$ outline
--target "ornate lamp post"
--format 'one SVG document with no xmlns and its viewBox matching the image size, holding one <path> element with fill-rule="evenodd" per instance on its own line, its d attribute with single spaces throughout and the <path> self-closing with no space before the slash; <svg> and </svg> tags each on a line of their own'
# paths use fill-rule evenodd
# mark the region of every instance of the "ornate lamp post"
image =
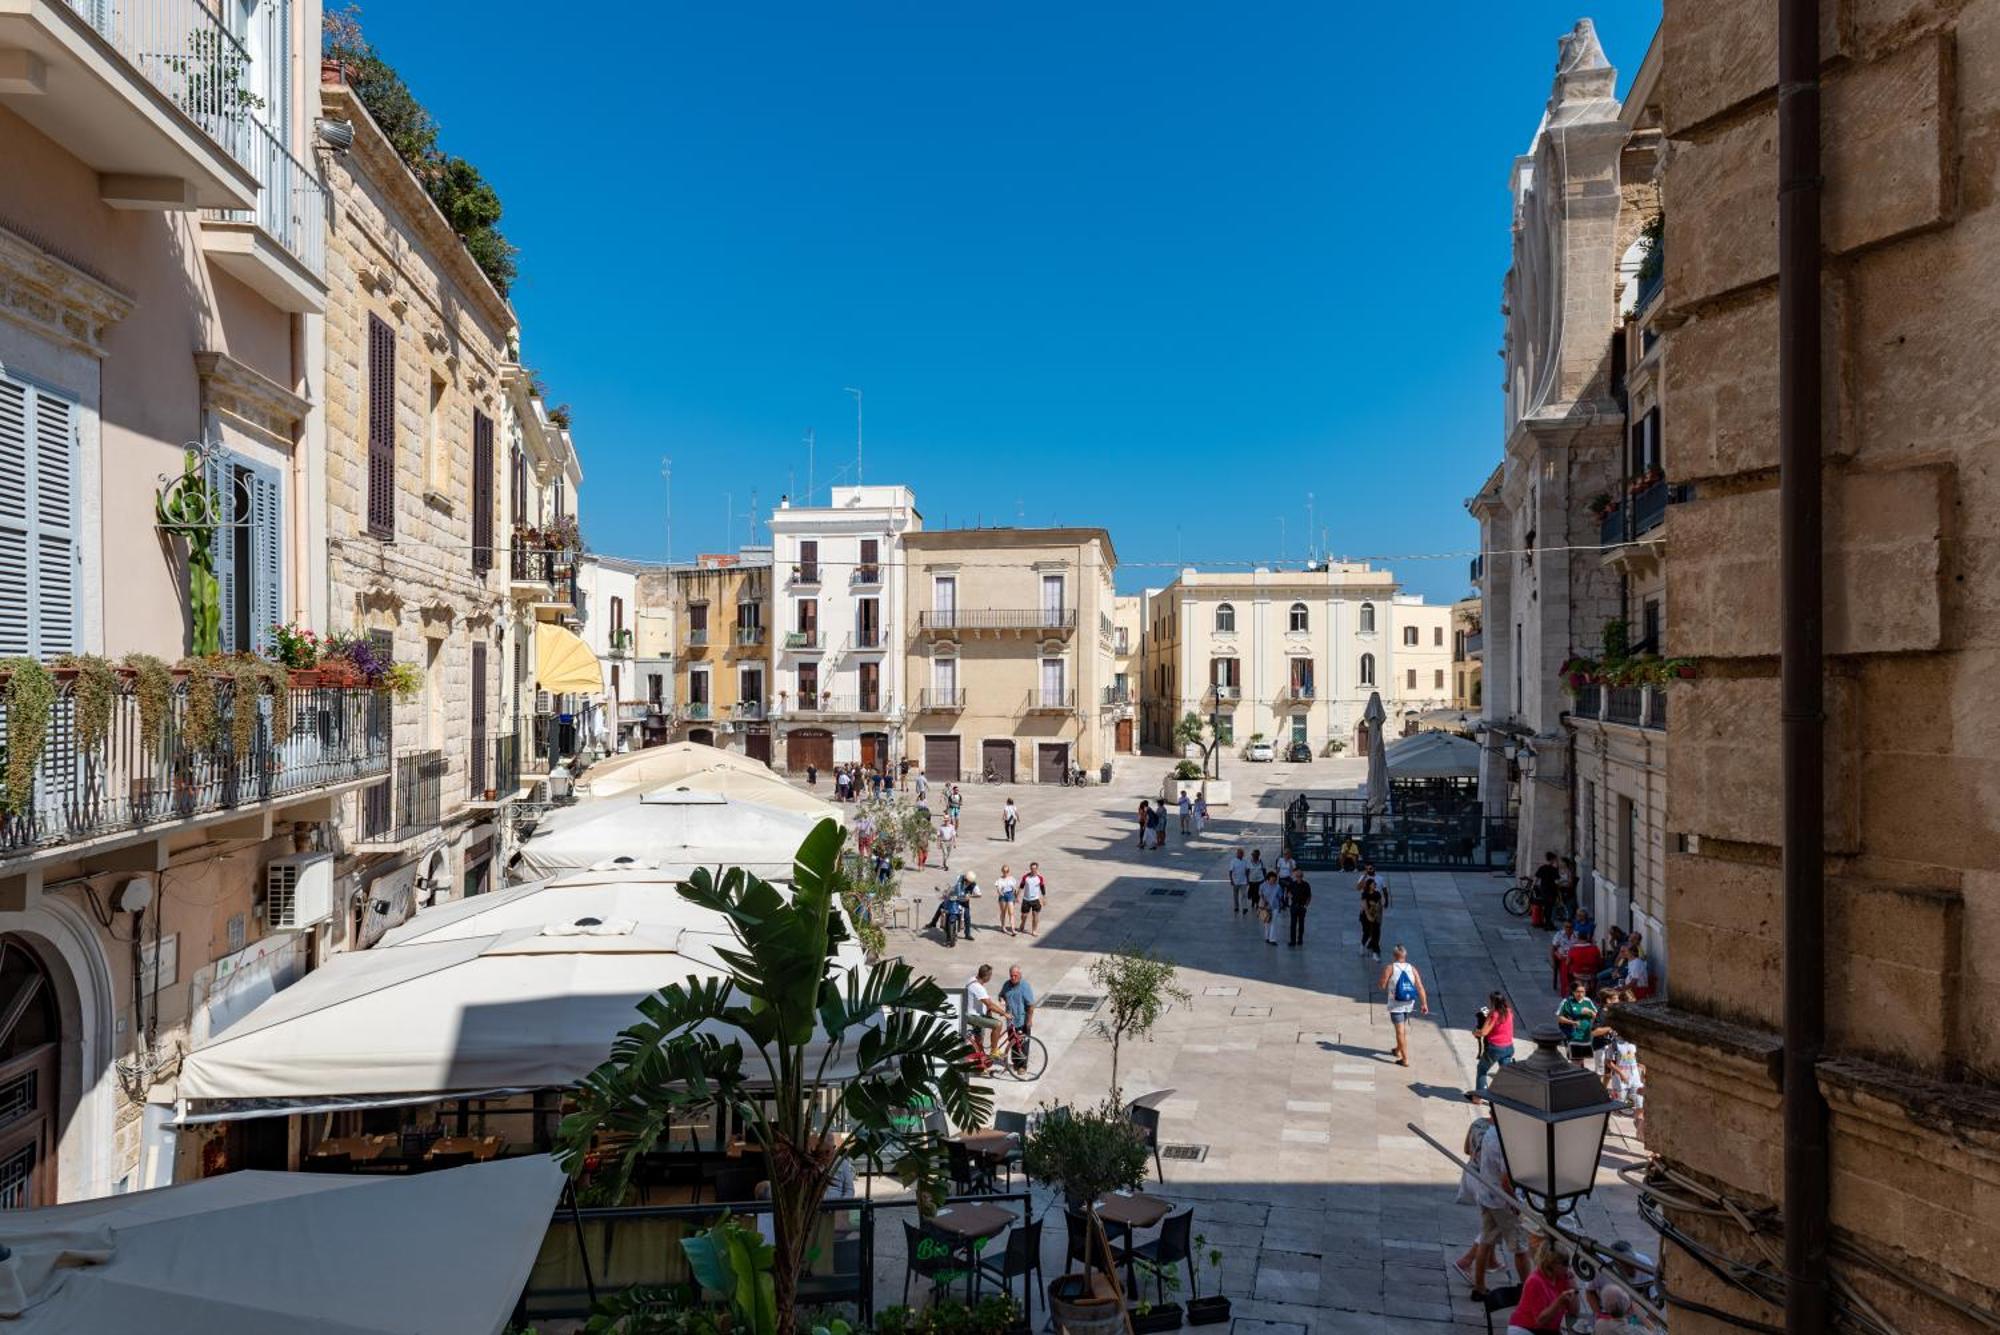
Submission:
<svg viewBox="0 0 2000 1335">
<path fill-rule="evenodd" d="M 1592 1191 L 1610 1116 L 1627 1105 L 1607 1097 L 1597 1076 L 1560 1055 L 1561 1032 L 1551 1024 L 1535 1030 L 1536 1052 L 1527 1059 L 1499 1068 L 1487 1090 L 1510 1179 L 1551 1224 Z"/>
</svg>

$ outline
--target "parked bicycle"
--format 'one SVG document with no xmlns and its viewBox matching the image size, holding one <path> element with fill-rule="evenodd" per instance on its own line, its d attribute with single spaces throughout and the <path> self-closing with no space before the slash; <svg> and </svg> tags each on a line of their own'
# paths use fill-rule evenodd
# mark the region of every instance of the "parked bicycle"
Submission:
<svg viewBox="0 0 2000 1335">
<path fill-rule="evenodd" d="M 1001 782 L 1001 777 L 994 765 L 988 764 L 982 772 L 982 781 L 987 784 L 996 784 Z"/>
<path fill-rule="evenodd" d="M 1525 917 L 1530 913 L 1534 891 L 1534 884 L 1531 878 L 1524 878 L 1503 893 L 1503 906 L 1512 916 Z M 1568 922 L 1571 916 L 1570 907 L 1559 896 L 1549 909 L 1551 920 L 1557 927 Z"/>
<path fill-rule="evenodd" d="M 1002 1040 L 1000 1058 L 990 1056 L 982 1045 L 973 1040 L 968 1056 L 968 1063 L 977 1074 L 988 1076 L 1004 1072 L 1019 1081 L 1036 1081 L 1046 1068 L 1048 1061 L 1048 1051 L 1042 1041 L 1018 1029 L 1010 1020 L 1006 1025 Z"/>
</svg>

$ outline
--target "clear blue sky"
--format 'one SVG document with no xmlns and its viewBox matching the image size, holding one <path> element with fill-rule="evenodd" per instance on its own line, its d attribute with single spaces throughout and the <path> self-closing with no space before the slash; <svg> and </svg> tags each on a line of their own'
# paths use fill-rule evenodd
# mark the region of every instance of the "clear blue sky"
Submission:
<svg viewBox="0 0 2000 1335">
<path fill-rule="evenodd" d="M 366 31 L 442 123 L 444 147 L 476 162 L 500 190 L 523 273 L 514 293 L 529 360 L 572 407 L 586 474 L 581 513 L 594 549 L 645 558 L 666 555 L 661 456 L 672 456 L 675 555 L 741 544 L 753 490 L 762 509 L 806 486 L 805 429 L 817 427 L 820 491 L 855 455 L 851 385 L 866 391 L 866 480 L 912 484 L 928 523 L 1104 524 L 1114 534 L 1127 591 L 1171 577 L 1146 563 L 1300 560 L 1307 548 L 1307 491 L 1334 556 L 1457 551 L 1477 545 L 1462 503 L 1495 463 L 1500 443 L 1499 285 L 1508 259 L 1508 168 L 1530 139 L 1551 83 L 1557 39 L 1585 10 L 1533 0 L 1435 6 L 860 3 L 669 4 L 559 9 L 525 0 L 449 6 L 378 0 L 362 11 Z M 1592 17 L 1623 81 L 1635 71 L 1658 20 L 1660 0 L 1606 0 Z M 1465 560 L 1395 562 L 1408 588 L 1442 600 L 1465 593 Z"/>
</svg>

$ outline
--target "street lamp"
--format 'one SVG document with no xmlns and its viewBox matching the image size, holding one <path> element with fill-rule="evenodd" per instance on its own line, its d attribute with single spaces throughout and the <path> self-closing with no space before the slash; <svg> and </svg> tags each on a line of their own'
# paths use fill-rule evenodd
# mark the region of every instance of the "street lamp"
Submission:
<svg viewBox="0 0 2000 1335">
<path fill-rule="evenodd" d="M 1536 1053 L 1496 1071 L 1485 1094 L 1492 1109 L 1510 1179 L 1551 1224 L 1592 1191 L 1610 1115 L 1627 1105 L 1607 1097 L 1597 1076 L 1559 1054 L 1562 1032 L 1551 1024 L 1535 1030 Z"/>
</svg>

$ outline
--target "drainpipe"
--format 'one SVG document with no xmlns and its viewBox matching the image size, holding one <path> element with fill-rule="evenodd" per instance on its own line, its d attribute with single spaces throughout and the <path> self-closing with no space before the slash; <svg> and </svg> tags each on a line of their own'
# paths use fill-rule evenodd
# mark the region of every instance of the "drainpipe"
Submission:
<svg viewBox="0 0 2000 1335">
<path fill-rule="evenodd" d="M 1821 155 L 1818 0 L 1780 0 L 1778 42 L 1779 417 L 1781 640 L 1782 885 L 1784 898 L 1783 1171 L 1787 1333 L 1803 1335 L 1828 1329 L 1829 1164 L 1828 1112 L 1818 1089 L 1816 1069 L 1825 1041 L 1824 813 L 1824 696 L 1822 552 Z"/>
</svg>

